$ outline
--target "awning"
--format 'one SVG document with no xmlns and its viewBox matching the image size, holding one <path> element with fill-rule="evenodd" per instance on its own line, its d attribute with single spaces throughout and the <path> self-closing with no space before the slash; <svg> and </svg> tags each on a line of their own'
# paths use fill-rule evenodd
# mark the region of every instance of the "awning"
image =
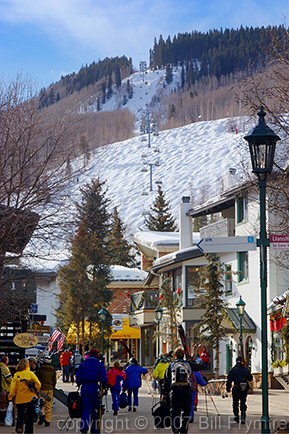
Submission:
<svg viewBox="0 0 289 434">
<path fill-rule="evenodd" d="M 238 310 L 237 308 L 225 308 L 230 324 L 231 322 L 231 331 L 235 332 L 235 331 L 240 329 L 240 319 L 239 315 Z M 256 331 L 256 326 L 254 322 L 245 310 L 242 321 L 243 331 L 243 332 L 248 333 L 255 333 Z M 225 327 L 230 329 L 227 325 Z"/>
</svg>

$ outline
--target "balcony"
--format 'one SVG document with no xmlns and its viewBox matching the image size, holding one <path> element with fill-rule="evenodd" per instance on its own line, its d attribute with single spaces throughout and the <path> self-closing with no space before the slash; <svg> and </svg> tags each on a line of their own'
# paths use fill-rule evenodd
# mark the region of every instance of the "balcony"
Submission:
<svg viewBox="0 0 289 434">
<path fill-rule="evenodd" d="M 132 314 L 133 312 L 145 309 L 155 309 L 158 305 L 158 292 L 156 291 L 142 291 L 131 294 L 131 298 L 130 311 Z"/>
<path fill-rule="evenodd" d="M 210 237 L 222 237 L 235 236 L 235 219 L 233 219 L 227 218 L 229 219 L 224 219 L 214 223 L 205 226 L 200 229 L 200 234 L 201 238 Z"/>
<path fill-rule="evenodd" d="M 159 300 L 157 291 L 142 291 L 131 294 L 130 315 L 130 326 L 134 327 L 138 327 L 143 325 L 154 324 L 155 312 L 155 308 L 158 306 Z"/>
</svg>

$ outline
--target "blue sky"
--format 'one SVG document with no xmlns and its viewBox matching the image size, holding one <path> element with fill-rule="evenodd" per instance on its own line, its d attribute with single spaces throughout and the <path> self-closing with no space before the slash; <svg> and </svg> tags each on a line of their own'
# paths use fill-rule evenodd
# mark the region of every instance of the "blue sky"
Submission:
<svg viewBox="0 0 289 434">
<path fill-rule="evenodd" d="M 89 64 L 107 57 L 122 56 L 132 57 L 134 66 L 138 68 L 140 60 L 148 61 L 149 49 L 153 47 L 154 38 L 158 38 L 161 33 L 165 40 L 168 35 L 172 37 L 176 34 L 196 30 L 205 32 L 214 28 L 238 28 L 242 25 L 254 27 L 283 24 L 288 26 L 289 0 L 238 0 L 161 0 L 0 0 L 0 80 L 11 81 L 19 73 L 29 77 L 37 88 L 47 86 L 51 83 L 59 80 L 61 76 L 79 70 L 83 64 Z"/>
</svg>

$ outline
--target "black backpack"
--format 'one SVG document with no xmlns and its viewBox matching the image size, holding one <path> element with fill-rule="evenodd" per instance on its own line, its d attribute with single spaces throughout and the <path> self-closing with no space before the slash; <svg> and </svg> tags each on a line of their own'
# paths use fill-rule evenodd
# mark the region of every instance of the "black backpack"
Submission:
<svg viewBox="0 0 289 434">
<path fill-rule="evenodd" d="M 166 398 L 161 401 L 160 401 L 153 406 L 151 410 L 154 421 L 154 427 L 158 429 L 167 428 L 171 426 L 170 402 L 169 397 L 166 397 Z"/>
<path fill-rule="evenodd" d="M 78 391 L 74 391 L 76 392 L 69 392 L 68 395 L 67 400 L 67 404 L 69 415 L 71 419 L 77 418 L 81 418 L 82 408 L 82 402 L 81 397 Z"/>
</svg>

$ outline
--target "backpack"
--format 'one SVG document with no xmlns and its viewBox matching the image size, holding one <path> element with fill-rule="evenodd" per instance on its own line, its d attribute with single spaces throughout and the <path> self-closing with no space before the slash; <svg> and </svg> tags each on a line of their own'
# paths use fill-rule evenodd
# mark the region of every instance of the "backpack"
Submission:
<svg viewBox="0 0 289 434">
<path fill-rule="evenodd" d="M 167 398 L 154 404 L 151 410 L 154 421 L 154 427 L 158 429 L 167 428 L 171 426 L 170 400 Z"/>
<path fill-rule="evenodd" d="M 82 408 L 82 402 L 81 397 L 78 391 L 74 391 L 76 392 L 69 392 L 68 395 L 67 400 L 67 404 L 69 415 L 71 419 L 76 418 L 81 418 Z"/>
<path fill-rule="evenodd" d="M 191 379 L 192 371 L 189 363 L 185 361 L 181 360 L 177 360 L 171 364 L 171 387 L 182 386 L 180 387 L 191 386 Z"/>
</svg>

